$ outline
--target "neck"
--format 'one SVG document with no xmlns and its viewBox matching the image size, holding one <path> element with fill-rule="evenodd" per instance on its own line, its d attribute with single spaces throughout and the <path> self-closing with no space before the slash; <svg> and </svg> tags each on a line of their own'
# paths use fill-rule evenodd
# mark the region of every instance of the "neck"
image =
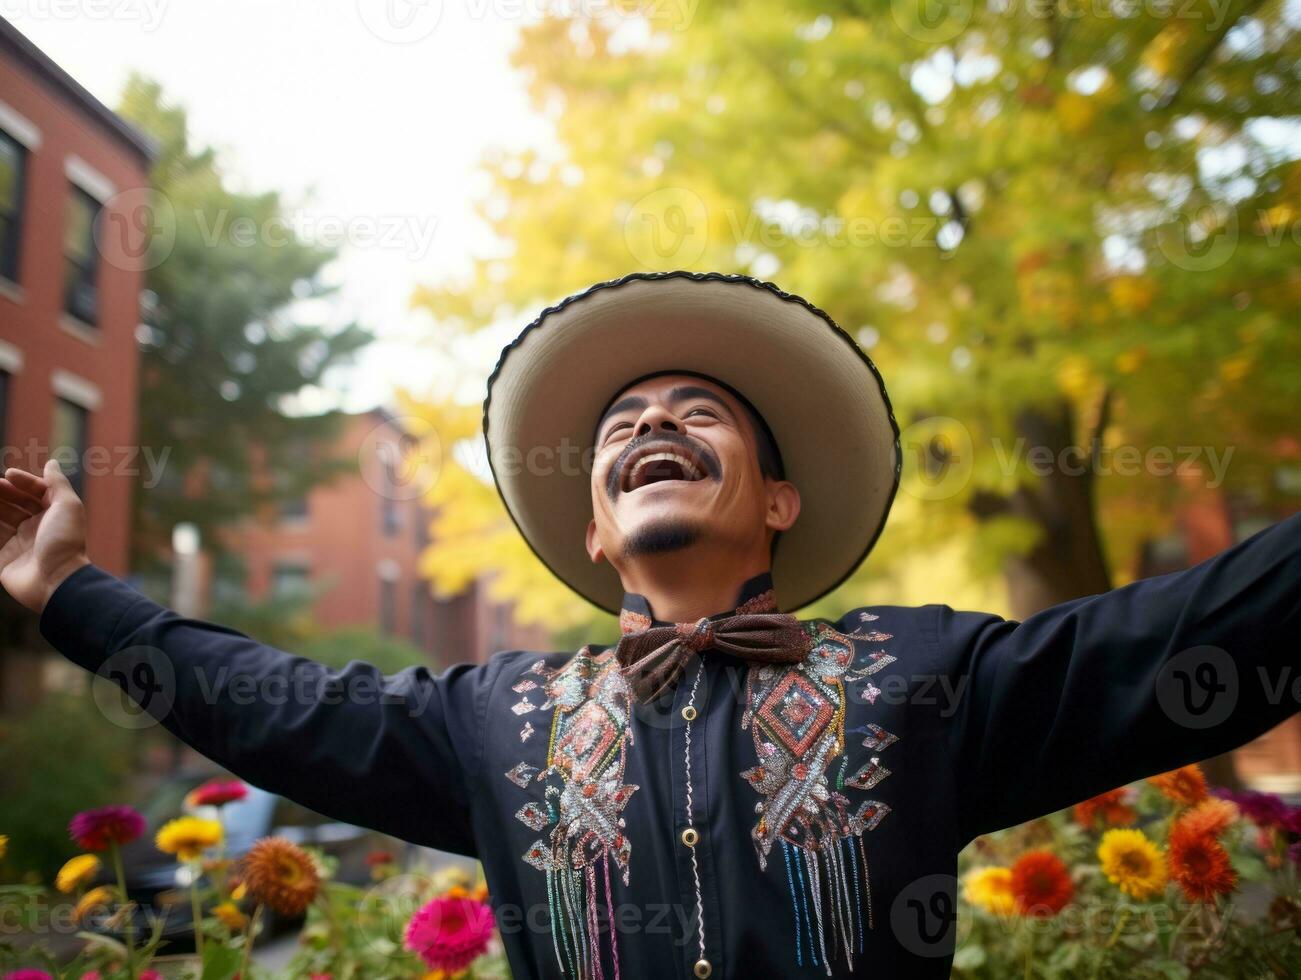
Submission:
<svg viewBox="0 0 1301 980">
<path fill-rule="evenodd" d="M 689 548 L 660 555 L 638 557 L 633 566 L 621 569 L 621 579 L 626 591 L 640 594 L 646 598 L 656 619 L 678 623 L 691 622 L 731 609 L 742 586 L 750 579 L 771 569 L 766 557 L 739 558 L 734 553 L 720 554 L 713 548 L 709 554 L 697 548 Z"/>
</svg>

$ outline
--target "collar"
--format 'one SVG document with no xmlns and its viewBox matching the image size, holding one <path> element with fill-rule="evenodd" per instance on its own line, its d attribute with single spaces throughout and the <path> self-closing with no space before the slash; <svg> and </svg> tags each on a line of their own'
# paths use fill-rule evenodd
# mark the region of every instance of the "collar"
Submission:
<svg viewBox="0 0 1301 980">
<path fill-rule="evenodd" d="M 734 607 L 707 617 L 711 621 L 742 613 L 773 612 L 779 611 L 776 603 L 771 574 L 765 571 L 745 581 L 738 591 Z M 626 634 L 653 627 L 675 625 L 669 622 L 655 619 L 647 597 L 637 593 L 625 592 L 621 605 L 620 622 L 621 633 Z"/>
</svg>

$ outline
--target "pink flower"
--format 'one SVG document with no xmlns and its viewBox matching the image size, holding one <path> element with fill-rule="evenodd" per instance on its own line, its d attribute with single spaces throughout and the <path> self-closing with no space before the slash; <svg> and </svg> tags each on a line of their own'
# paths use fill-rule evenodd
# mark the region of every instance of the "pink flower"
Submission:
<svg viewBox="0 0 1301 980">
<path fill-rule="evenodd" d="M 162 975 L 157 971 L 152 969 L 148 969 L 141 972 L 139 976 L 139 980 L 163 980 Z"/>
<path fill-rule="evenodd" d="M 20 969 L 5 974 L 2 980 L 53 980 L 53 977 L 48 973 L 42 970 L 36 969 Z"/>
<path fill-rule="evenodd" d="M 226 779 L 218 778 L 207 781 L 194 789 L 187 795 L 186 803 L 193 807 L 205 805 L 218 806 L 245 799 L 247 795 L 247 786 L 239 779 Z"/>
<path fill-rule="evenodd" d="M 405 947 L 418 954 L 431 969 L 454 973 L 465 969 L 488 948 L 494 925 L 492 909 L 485 903 L 470 899 L 441 896 L 433 899 L 415 913 L 408 925 L 405 936 Z"/>
<path fill-rule="evenodd" d="M 123 845 L 141 836 L 146 828 L 145 820 L 133 807 L 120 805 L 112 805 L 78 813 L 71 820 L 69 826 L 70 837 L 85 851 L 104 851 L 112 844 Z"/>
<path fill-rule="evenodd" d="M 100 972 L 97 970 L 91 970 L 82 974 L 79 980 L 102 980 Z"/>
</svg>

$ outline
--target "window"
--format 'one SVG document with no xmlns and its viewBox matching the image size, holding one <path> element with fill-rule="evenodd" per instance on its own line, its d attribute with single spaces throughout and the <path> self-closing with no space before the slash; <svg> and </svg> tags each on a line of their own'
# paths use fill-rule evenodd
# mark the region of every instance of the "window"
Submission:
<svg viewBox="0 0 1301 980">
<path fill-rule="evenodd" d="M 99 203 L 85 191 L 72 185 L 65 220 L 65 311 L 84 322 L 93 325 L 97 323 L 98 296 L 97 291 L 98 254 L 94 236 L 95 223 L 100 209 Z"/>
<path fill-rule="evenodd" d="M 65 399 L 55 397 L 51 453 L 56 454 L 60 465 L 77 494 L 84 497 L 84 475 L 82 463 L 87 449 L 87 440 L 89 412 L 86 408 Z"/>
<path fill-rule="evenodd" d="M 4 132 L 0 130 L 0 276 L 15 282 L 18 278 L 26 155 L 26 148 Z"/>
<path fill-rule="evenodd" d="M 6 448 L 8 402 L 9 392 L 9 374 L 0 369 L 0 450 Z M 4 458 L 0 458 L 0 471 L 8 465 L 7 458 L 8 454 L 6 450 Z"/>
<path fill-rule="evenodd" d="M 278 562 L 272 569 L 271 595 L 274 600 L 285 600 L 301 598 L 310 593 L 310 570 L 306 563 L 289 561 Z"/>
<path fill-rule="evenodd" d="M 410 634 L 412 642 L 423 650 L 426 644 L 425 632 L 426 616 L 426 608 L 430 598 L 428 592 L 428 583 L 418 578 L 414 582 L 412 588 L 410 627 Z"/>
<path fill-rule="evenodd" d="M 382 520 L 382 528 L 385 536 L 395 536 L 400 528 L 400 515 L 395 497 L 397 490 L 397 470 L 394 462 L 386 452 L 383 456 L 383 464 L 385 471 L 385 484 L 381 496 Z"/>
<path fill-rule="evenodd" d="M 286 500 L 282 500 L 278 506 L 279 517 L 283 520 L 298 522 L 305 521 L 309 515 L 308 501 L 306 495 L 302 495 Z"/>
<path fill-rule="evenodd" d="M 380 624 L 381 632 L 385 635 L 393 635 L 396 630 L 396 582 L 387 578 L 380 578 Z"/>
<path fill-rule="evenodd" d="M 213 558 L 211 575 L 212 579 L 211 593 L 213 605 L 240 605 L 246 602 L 248 598 L 246 586 L 247 576 L 247 568 L 244 559 L 239 555 L 232 552 L 223 552 Z"/>
</svg>

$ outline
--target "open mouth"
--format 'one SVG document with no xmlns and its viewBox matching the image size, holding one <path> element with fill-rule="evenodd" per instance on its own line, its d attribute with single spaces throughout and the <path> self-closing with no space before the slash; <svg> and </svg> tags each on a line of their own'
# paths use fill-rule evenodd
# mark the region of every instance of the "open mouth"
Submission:
<svg viewBox="0 0 1301 980">
<path fill-rule="evenodd" d="M 631 492 L 653 484 L 669 482 L 696 482 L 706 477 L 703 467 L 684 453 L 672 451 L 657 451 L 639 455 L 624 466 L 623 491 Z"/>
</svg>

